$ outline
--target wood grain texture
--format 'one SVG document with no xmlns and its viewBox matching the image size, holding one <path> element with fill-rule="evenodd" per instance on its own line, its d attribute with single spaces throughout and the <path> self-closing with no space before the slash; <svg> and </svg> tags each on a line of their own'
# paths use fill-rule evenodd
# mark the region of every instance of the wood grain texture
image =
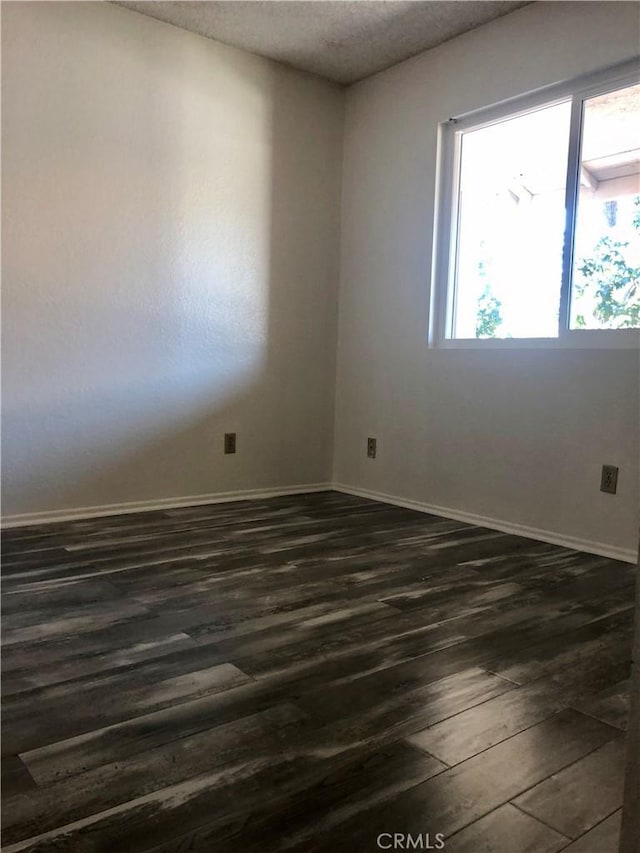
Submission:
<svg viewBox="0 0 640 853">
<path fill-rule="evenodd" d="M 622 815 L 620 809 L 565 848 L 565 853 L 618 853 Z"/>
<path fill-rule="evenodd" d="M 519 810 L 511 804 L 507 803 L 454 835 L 447 839 L 445 850 L 449 853 L 503 853 L 510 850 L 519 853 L 554 853 L 567 847 L 568 839 L 564 836 Z"/>
<path fill-rule="evenodd" d="M 611 741 L 575 763 L 540 783 L 533 788 L 514 800 L 515 805 L 527 813 L 537 818 L 571 838 L 581 835 L 622 806 L 624 778 L 624 740 L 620 738 Z M 567 796 L 568 791 L 572 792 L 571 797 Z"/>
<path fill-rule="evenodd" d="M 415 834 L 440 832 L 446 837 L 512 799 L 560 769 L 570 765 L 610 739 L 612 729 L 604 724 L 571 711 L 563 712 L 446 771 L 394 798 L 378 809 L 366 811 L 330 832 L 318 835 L 307 849 L 314 851 L 338 851 L 375 849 L 376 839 L 379 833 L 401 831 Z"/>
<path fill-rule="evenodd" d="M 448 850 L 536 853 L 601 842 L 603 852 L 620 827 L 612 813 L 620 807 L 620 763 L 627 709 L 633 598 L 633 566 L 337 493 L 314 494 L 74 521 L 8 530 L 3 543 L 3 851 L 90 853 L 266 853 L 284 850 L 377 850 L 376 832 L 444 833 Z M 557 811 L 558 790 L 573 808 Z"/>
</svg>

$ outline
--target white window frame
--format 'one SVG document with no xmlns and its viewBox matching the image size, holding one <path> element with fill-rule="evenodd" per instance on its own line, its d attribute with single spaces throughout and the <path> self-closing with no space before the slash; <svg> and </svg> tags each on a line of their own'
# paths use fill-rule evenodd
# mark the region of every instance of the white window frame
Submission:
<svg viewBox="0 0 640 853">
<path fill-rule="evenodd" d="M 640 347 L 640 329 L 570 329 L 569 322 L 571 284 L 577 203 L 578 199 L 584 100 L 640 82 L 640 63 L 636 60 L 574 80 L 552 86 L 442 122 L 439 127 L 438 138 L 436 186 L 429 336 L 429 345 L 441 348 L 507 349 L 520 348 L 601 348 L 612 349 Z M 462 134 L 542 108 L 571 100 L 566 196 L 566 216 L 560 296 L 559 331 L 557 337 L 512 338 L 453 338 L 459 188 Z"/>
</svg>

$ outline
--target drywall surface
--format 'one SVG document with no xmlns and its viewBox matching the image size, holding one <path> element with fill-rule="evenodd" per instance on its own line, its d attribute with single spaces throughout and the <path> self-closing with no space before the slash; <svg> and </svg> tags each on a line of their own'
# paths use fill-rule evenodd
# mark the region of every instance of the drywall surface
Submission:
<svg viewBox="0 0 640 853">
<path fill-rule="evenodd" d="M 344 163 L 334 481 L 342 484 L 627 549 L 637 548 L 639 399 L 639 351 L 547 350 L 485 351 L 429 349 L 427 345 L 438 124 L 453 116 L 633 57 L 639 44 L 639 15 L 633 3 L 535 3 L 349 88 L 347 96 Z M 601 463 L 620 466 L 618 494 L 612 497 L 599 492 Z M 366 459 L 366 436 L 378 437 L 377 459 Z"/>
<path fill-rule="evenodd" d="M 328 481 L 331 473 L 335 369 L 340 183 L 344 93 L 323 81 L 106 3 L 5 3 L 3 9 L 3 515 L 7 515 Z M 237 431 L 237 455 L 223 456 L 223 432 Z"/>
</svg>

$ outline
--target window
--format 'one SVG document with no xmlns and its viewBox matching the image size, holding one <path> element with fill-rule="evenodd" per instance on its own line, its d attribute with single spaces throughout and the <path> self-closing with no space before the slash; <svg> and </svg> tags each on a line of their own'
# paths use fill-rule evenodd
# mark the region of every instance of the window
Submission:
<svg viewBox="0 0 640 853">
<path fill-rule="evenodd" d="M 434 269 L 433 340 L 439 345 L 503 345 L 541 342 L 547 345 L 639 345 L 640 339 L 640 87 L 637 64 L 569 85 L 444 123 L 442 128 L 440 156 L 439 221 Z"/>
</svg>

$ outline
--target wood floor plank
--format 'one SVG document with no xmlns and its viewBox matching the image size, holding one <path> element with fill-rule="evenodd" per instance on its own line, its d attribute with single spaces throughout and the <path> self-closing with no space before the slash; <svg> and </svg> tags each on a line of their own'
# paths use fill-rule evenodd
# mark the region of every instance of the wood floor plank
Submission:
<svg viewBox="0 0 640 853">
<path fill-rule="evenodd" d="M 318 834 L 309 847 L 309 851 L 369 849 L 380 832 L 397 831 L 420 833 L 442 833 L 446 837 L 515 797 L 519 793 L 584 756 L 612 738 L 613 729 L 592 719 L 566 711 L 446 771 L 390 801 L 376 811 L 371 810 L 325 834 Z"/>
<path fill-rule="evenodd" d="M 1 777 L 0 788 L 3 800 L 36 787 L 36 783 L 23 761 L 16 755 L 10 755 L 2 758 L 0 762 L 1 772 Z"/>
<path fill-rule="evenodd" d="M 82 648 L 77 648 L 75 654 L 70 650 L 71 656 L 57 660 L 53 665 L 36 667 L 33 660 L 26 673 L 23 663 L 13 661 L 13 672 L 20 671 L 21 675 L 12 680 L 10 670 L 3 679 L 3 690 L 7 696 L 82 678 L 94 674 L 116 670 L 187 648 L 192 648 L 197 644 L 187 633 L 179 632 L 144 642 L 137 643 L 107 652 L 88 654 L 83 654 Z"/>
<path fill-rule="evenodd" d="M 4 811 L 3 838 L 9 844 L 64 826 L 170 786 L 206 774 L 215 774 L 216 785 L 231 780 L 243 773 L 250 773 L 273 761 L 290 729 L 301 726 L 306 718 L 293 706 L 283 705 L 191 737 L 174 740 L 167 744 L 133 756 L 126 762 L 118 761 L 13 797 L 6 803 Z"/>
<path fill-rule="evenodd" d="M 404 681 L 400 666 L 382 671 L 370 677 L 359 678 L 346 685 L 340 684 L 312 691 L 299 698 L 297 703 L 322 730 L 324 739 L 333 744 L 361 742 L 372 738 L 376 732 L 384 733 L 385 737 L 399 737 L 514 689 L 513 685 L 478 668 L 471 668 L 440 679 L 411 682 Z"/>
<path fill-rule="evenodd" d="M 628 727 L 630 687 L 630 678 L 626 678 L 604 688 L 596 694 L 588 697 L 584 697 L 571 704 L 575 709 L 591 715 L 625 731 Z"/>
<path fill-rule="evenodd" d="M 447 839 L 445 848 L 448 853 L 517 853 L 554 853 L 566 847 L 569 839 L 519 810 L 510 804 L 506 804 Z"/>
<path fill-rule="evenodd" d="M 588 830 L 622 806 L 625 762 L 625 745 L 622 736 L 604 745 L 576 763 L 553 775 L 513 801 L 515 805 L 570 838 L 575 838 Z"/>
<path fill-rule="evenodd" d="M 365 752 L 360 760 L 337 766 L 335 770 L 329 770 L 318 783 L 309 786 L 295 795 L 267 805 L 261 810 L 253 810 L 248 818 L 244 818 L 242 827 L 235 830 L 227 824 L 219 833 L 229 839 L 238 834 L 238 848 L 245 851 L 260 850 L 267 838 L 270 847 L 283 849 L 308 843 L 319 825 L 325 830 L 385 801 L 442 772 L 446 767 L 433 758 L 424 754 L 419 759 L 420 751 L 398 742 L 372 752 Z M 198 844 L 197 837 L 192 840 Z"/>
<path fill-rule="evenodd" d="M 608 648 L 616 653 L 619 648 L 625 649 L 630 659 L 634 614 L 632 605 L 620 612 L 590 621 L 570 632 L 563 632 L 564 642 L 560 643 L 556 637 L 549 637 L 528 650 L 520 646 L 515 646 L 505 655 L 498 656 L 490 665 L 491 669 L 504 677 L 522 684 L 556 670 L 569 670 L 579 662 Z"/>
<path fill-rule="evenodd" d="M 622 812 L 618 810 L 565 848 L 563 853 L 618 853 Z"/>
<path fill-rule="evenodd" d="M 311 852 L 332 851 L 375 850 L 378 835 L 384 832 L 423 833 L 441 833 L 446 837 L 505 803 L 514 796 L 560 768 L 578 759 L 609 740 L 615 730 L 597 721 L 572 712 L 563 713 L 460 765 L 442 772 L 436 776 L 326 829 L 318 822 L 307 840 L 294 848 Z M 156 853 L 191 851 L 199 853 L 213 849 L 225 853 L 244 849 L 243 830 L 251 822 L 248 815 L 242 828 L 233 827 L 230 834 L 218 824 L 208 830 L 201 828 L 196 836 L 188 835 L 178 844 L 159 846 Z"/>
<path fill-rule="evenodd" d="M 377 751 L 358 750 L 334 756 L 308 750 L 265 763 L 252 774 L 234 773 L 223 779 L 220 774 L 209 774 L 150 794 L 15 845 L 16 850 L 41 850 L 45 842 L 50 842 L 58 853 L 73 853 L 87 847 L 94 853 L 153 849 L 157 846 L 177 851 L 183 849 L 185 827 L 191 827 L 189 844 L 196 842 L 200 835 L 207 839 L 208 849 L 221 849 L 221 845 L 241 832 L 243 836 L 241 850 L 248 850 L 254 841 L 261 849 L 277 850 L 288 839 L 304 839 L 313 823 L 306 815 L 309 811 L 327 821 L 361 810 L 437 774 L 443 767 L 439 762 L 405 745 L 395 744 Z"/>
<path fill-rule="evenodd" d="M 449 765 L 455 765 L 540 722 L 570 705 L 578 709 L 589 704 L 586 698 L 583 704 L 578 698 L 591 696 L 613 682 L 618 685 L 617 676 L 628 671 L 629 665 L 625 655 L 621 652 L 617 663 L 613 662 L 610 655 L 595 656 L 583 661 L 569 672 L 553 673 L 549 676 L 526 684 L 415 733 L 408 738 L 409 743 L 424 749 Z"/>
<path fill-rule="evenodd" d="M 598 801 L 585 782 L 562 830 L 583 833 L 571 846 L 601 842 L 605 852 L 616 829 L 602 811 L 615 806 L 613 770 L 624 723 L 629 674 L 633 568 L 615 561 L 334 492 L 327 492 L 71 521 L 8 530 L 3 533 L 3 852 L 130 853 L 274 853 L 281 850 L 367 850 L 374 831 L 445 832 L 449 849 L 484 849 L 505 853 L 554 849 L 562 834 L 541 815 L 555 821 L 552 790 L 558 779 L 578 784 L 578 766 L 606 792 Z M 525 814 L 527 791 L 540 815 Z"/>
<path fill-rule="evenodd" d="M 130 672 L 126 669 L 95 679 L 97 686 L 92 688 L 91 682 L 81 684 L 80 692 L 76 692 L 77 682 L 67 682 L 33 693 L 26 693 L 7 699 L 4 723 L 6 734 L 2 748 L 22 753 L 57 740 L 91 731 L 99 726 L 134 717 L 205 695 L 216 694 L 252 680 L 232 663 L 223 663 L 197 670 L 192 669 L 155 680 L 145 680 L 136 669 Z M 155 659 L 156 671 L 162 669 L 162 663 Z"/>
<path fill-rule="evenodd" d="M 106 581 L 99 580 L 65 586 L 58 589 L 31 595 L 25 600 L 25 596 L 12 594 L 4 589 L 1 601 L 2 615 L 4 619 L 7 615 L 26 611 L 30 613 L 44 609 L 53 609 L 59 613 L 64 607 L 64 611 L 82 604 L 122 599 L 123 593 L 112 584 Z"/>
<path fill-rule="evenodd" d="M 3 672 L 26 676 L 34 670 L 43 669 L 54 669 L 59 663 L 76 659 L 86 659 L 94 655 L 111 653 L 148 643 L 159 642 L 176 633 L 184 633 L 179 619 L 173 619 L 164 615 L 153 613 L 147 617 L 134 619 L 82 634 L 81 644 L 74 635 L 45 640 L 40 642 L 10 646 L 3 650 Z"/>
<path fill-rule="evenodd" d="M 509 690 L 513 686 L 476 668 L 415 689 L 395 690 L 392 698 L 381 696 L 373 698 L 358 687 L 359 695 L 367 696 L 366 707 L 352 702 L 340 703 L 328 716 L 322 715 L 306 712 L 318 730 L 305 732 L 306 744 L 334 753 L 371 745 L 382 740 L 386 742 L 398 736 L 402 732 L 421 727 L 428 720 L 435 720 Z M 215 703 L 206 698 L 176 705 L 164 710 L 131 719 L 118 724 L 22 753 L 21 757 L 38 783 L 45 784 L 107 764 L 129 760 L 135 754 L 213 728 L 214 720 L 211 713 Z M 308 701 L 302 701 L 298 704 L 304 710 L 318 701 L 311 695 Z"/>
<path fill-rule="evenodd" d="M 103 602 L 69 609 L 63 618 L 49 610 L 43 611 L 23 611 L 3 617 L 3 644 L 6 648 L 14 645 L 41 641 L 74 635 L 81 637 L 82 634 L 111 626 L 136 617 L 148 615 L 150 611 L 144 605 L 119 602 L 112 605 Z"/>
</svg>

